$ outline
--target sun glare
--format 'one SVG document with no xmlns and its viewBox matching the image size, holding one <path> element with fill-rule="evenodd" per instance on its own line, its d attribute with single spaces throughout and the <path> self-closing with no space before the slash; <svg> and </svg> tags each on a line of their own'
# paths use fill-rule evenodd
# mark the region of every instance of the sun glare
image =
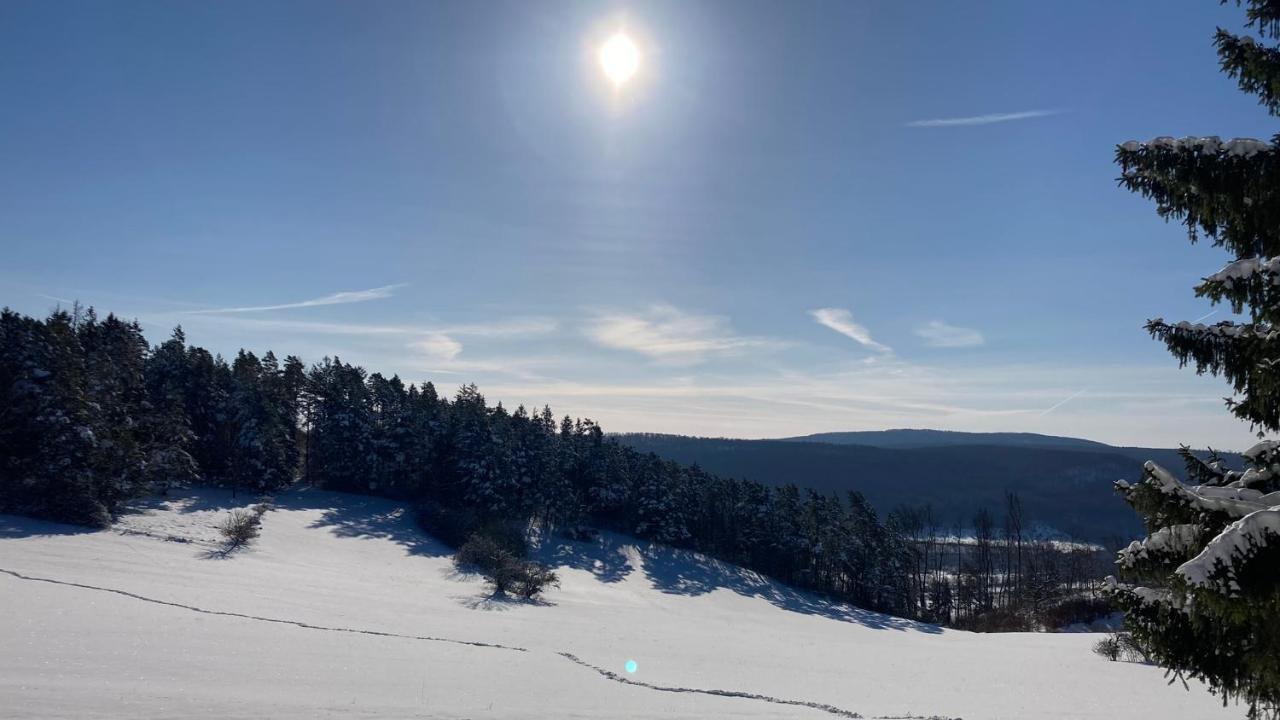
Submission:
<svg viewBox="0 0 1280 720">
<path fill-rule="evenodd" d="M 602 70 L 607 78 L 616 86 L 620 86 L 632 78 L 639 69 L 640 59 L 640 51 L 634 42 L 625 33 L 619 32 L 608 39 L 601 47 L 599 51 L 599 59 Z"/>
</svg>

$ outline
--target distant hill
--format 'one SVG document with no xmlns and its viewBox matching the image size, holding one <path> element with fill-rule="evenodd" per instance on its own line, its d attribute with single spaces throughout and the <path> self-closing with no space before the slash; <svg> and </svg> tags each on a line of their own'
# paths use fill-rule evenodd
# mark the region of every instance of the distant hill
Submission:
<svg viewBox="0 0 1280 720">
<path fill-rule="evenodd" d="M 822 492 L 860 491 L 882 513 L 902 504 L 931 503 L 944 523 L 968 522 L 982 506 L 1000 514 L 1006 490 L 1018 491 L 1029 519 L 1078 539 L 1098 540 L 1135 535 L 1141 530 L 1137 515 L 1111 490 L 1116 479 L 1137 480 L 1141 475 L 1143 462 L 1150 459 L 1179 472 L 1183 465 L 1175 449 L 1121 448 L 1086 440 L 1022 433 L 955 433 L 923 430 L 892 430 L 880 432 L 831 433 L 779 440 L 742 440 L 647 434 L 620 434 L 617 439 L 638 449 L 681 462 L 697 464 L 714 473 L 780 485 L 790 482 Z M 1227 463 L 1238 464 L 1238 456 L 1226 455 Z"/>
<path fill-rule="evenodd" d="M 1102 443 L 1083 439 L 1028 433 L 999 432 L 989 433 L 959 432 L 923 429 L 892 429 L 880 431 L 827 432 L 786 439 L 796 441 L 862 445 L 886 448 L 911 448 L 968 445 L 984 445 L 1046 447 L 1073 449 L 1107 450 L 1113 447 Z"/>
</svg>

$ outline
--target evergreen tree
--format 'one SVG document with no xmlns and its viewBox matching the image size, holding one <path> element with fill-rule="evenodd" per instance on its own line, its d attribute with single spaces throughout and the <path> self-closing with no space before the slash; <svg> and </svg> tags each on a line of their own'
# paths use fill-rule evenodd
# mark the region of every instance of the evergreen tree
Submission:
<svg viewBox="0 0 1280 720">
<path fill-rule="evenodd" d="M 187 353 L 183 331 L 180 327 L 175 329 L 170 339 L 155 349 L 146 361 L 146 380 L 148 411 L 141 422 L 145 458 L 144 479 L 150 488 L 165 494 L 172 487 L 182 487 L 199 480 L 199 472 L 191 451 L 195 440 L 187 412 L 186 391 L 190 381 L 187 365 Z"/>
<path fill-rule="evenodd" d="M 1127 584 L 1113 584 L 1115 598 L 1127 611 L 1127 625 L 1140 645 L 1157 662 L 1177 674 L 1202 679 L 1225 699 L 1242 699 L 1250 705 L 1250 717 L 1280 717 L 1280 442 L 1261 442 L 1245 453 L 1248 468 L 1230 472 L 1214 459 L 1187 458 L 1191 485 L 1151 462 L 1139 484 L 1117 483 L 1122 495 L 1142 516 L 1149 535 L 1120 553 L 1117 563 Z M 1230 410 L 1262 433 L 1280 431 L 1280 332 L 1280 171 L 1280 149 L 1276 144 L 1243 138 L 1224 142 L 1215 137 L 1159 138 L 1146 143 L 1126 142 L 1116 150 L 1124 187 L 1154 200 L 1160 216 L 1184 223 L 1193 242 L 1203 238 L 1228 251 L 1234 259 L 1195 288 L 1196 294 L 1248 316 L 1245 322 L 1224 321 L 1211 325 L 1153 320 L 1146 327 L 1185 365 L 1226 378 L 1236 395 L 1228 401 Z M 1273 115 L 1280 115 L 1280 50 L 1263 42 L 1280 40 L 1280 1 L 1246 0 L 1247 24 L 1258 31 L 1263 41 L 1218 29 L 1215 42 L 1223 69 Z"/>
<path fill-rule="evenodd" d="M 235 453 L 235 416 L 232 400 L 235 385 L 230 368 L 221 356 L 213 356 L 204 348 L 192 347 L 187 350 L 187 382 L 184 395 L 184 402 L 193 437 L 192 454 L 201 475 L 207 482 L 231 484 L 231 461 Z"/>
<path fill-rule="evenodd" d="M 274 354 L 269 352 L 260 360 L 252 353 L 241 350 L 232 366 L 235 389 L 232 400 L 235 416 L 235 448 L 230 469 L 230 478 L 233 489 L 244 488 L 259 492 L 275 490 L 286 486 L 293 480 L 297 462 L 295 425 L 289 414 L 292 404 L 282 390 L 282 374 Z"/>
<path fill-rule="evenodd" d="M 123 500 L 139 495 L 145 488 L 146 457 L 142 446 L 140 428 L 149 413 L 144 375 L 147 344 L 136 322 L 127 323 L 110 314 L 101 322 L 90 308 L 75 324 L 79 352 L 83 358 L 85 399 L 92 411 L 88 417 L 95 440 L 91 461 L 99 499 L 112 511 Z"/>
<path fill-rule="evenodd" d="M 110 521 L 109 508 L 98 496 L 91 459 L 98 444 L 91 425 L 91 409 L 84 393 L 85 369 L 72 315 L 58 310 L 45 323 L 4 310 L 0 314 L 0 511 L 20 513 L 54 520 L 92 525 L 105 525 Z"/>
<path fill-rule="evenodd" d="M 368 492 L 371 479 L 367 471 L 377 455 L 374 445 L 374 422 L 371 401 L 363 369 L 342 363 L 339 358 L 326 358 L 308 372 L 305 392 L 312 415 L 308 454 L 308 466 L 314 483 L 333 490 Z"/>
</svg>

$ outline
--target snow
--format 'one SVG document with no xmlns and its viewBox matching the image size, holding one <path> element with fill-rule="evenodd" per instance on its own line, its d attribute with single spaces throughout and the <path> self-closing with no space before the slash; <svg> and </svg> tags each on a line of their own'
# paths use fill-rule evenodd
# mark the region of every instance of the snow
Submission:
<svg viewBox="0 0 1280 720">
<path fill-rule="evenodd" d="M 1177 150 L 1199 151 L 1205 155 L 1224 153 L 1229 156 L 1248 157 L 1271 150 L 1271 145 L 1261 140 L 1250 138 L 1235 138 L 1224 143 L 1218 136 L 1195 137 L 1191 136 L 1179 139 L 1169 136 L 1159 136 L 1145 143 L 1132 140 L 1121 144 L 1121 150 L 1135 152 L 1141 149 Z"/>
<path fill-rule="evenodd" d="M 1273 541 L 1280 540 L 1280 503 L 1274 507 L 1256 511 L 1234 522 L 1208 543 L 1196 557 L 1179 566 L 1176 572 L 1191 585 L 1211 588 L 1224 593 L 1235 589 L 1234 570 L 1238 563 L 1254 554 L 1258 549 Z"/>
<path fill-rule="evenodd" d="M 1270 275 L 1272 284 L 1280 283 L 1280 258 L 1255 257 L 1239 259 L 1227 264 L 1217 272 L 1208 276 L 1204 279 L 1209 282 L 1222 282 L 1230 289 L 1235 281 L 1246 280 L 1255 275 Z"/>
<path fill-rule="evenodd" d="M 1264 510 L 1280 503 L 1280 491 L 1264 494 L 1258 490 L 1243 487 L 1203 485 L 1188 485 L 1181 482 L 1168 471 L 1154 462 L 1148 461 L 1144 466 L 1158 489 L 1168 495 L 1180 495 L 1189 501 L 1191 505 L 1203 510 L 1219 511 L 1238 518 L 1259 510 Z"/>
<path fill-rule="evenodd" d="M 1117 564 L 1123 567 L 1131 567 L 1140 560 L 1144 559 L 1155 553 L 1173 553 L 1184 552 L 1195 547 L 1199 539 L 1200 527 L 1192 524 L 1179 524 L 1160 529 L 1141 541 L 1134 541 L 1118 554 Z"/>
<path fill-rule="evenodd" d="M 1265 454 L 1273 452 L 1280 448 L 1280 440 L 1262 440 L 1249 448 L 1242 453 L 1244 457 L 1256 460 Z"/>
<path fill-rule="evenodd" d="M 549 540 L 538 552 L 559 566 L 563 586 L 535 605 L 488 598 L 481 580 L 454 573 L 445 547 L 418 532 L 406 510 L 386 500 L 307 490 L 285 492 L 262 518 L 262 535 L 253 545 L 225 556 L 218 554 L 211 523 L 255 499 L 202 490 L 149 504 L 114 530 L 95 532 L 0 515 L 0 709 L 22 718 L 531 718 L 790 718 L 922 716 L 992 720 L 1019 718 L 1240 718 L 1244 710 L 1223 705 L 1200 685 L 1168 685 L 1159 667 L 1106 661 L 1089 651 L 1096 637 L 1088 634 L 978 634 L 948 630 L 830 603 L 796 592 L 735 566 L 609 533 L 592 543 Z M 637 673 L 624 673 L 626 660 L 638 662 Z"/>
</svg>

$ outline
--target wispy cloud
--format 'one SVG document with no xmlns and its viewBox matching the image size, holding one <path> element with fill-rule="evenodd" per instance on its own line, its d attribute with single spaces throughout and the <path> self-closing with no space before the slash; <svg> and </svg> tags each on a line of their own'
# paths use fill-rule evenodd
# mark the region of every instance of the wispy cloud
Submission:
<svg viewBox="0 0 1280 720">
<path fill-rule="evenodd" d="M 689 314 L 667 305 L 657 305 L 641 313 L 603 313 L 587 324 L 586 333 L 589 338 L 602 346 L 636 352 L 664 362 L 686 363 L 699 362 L 712 354 L 731 354 L 751 349 L 776 348 L 782 344 L 777 341 L 765 338 L 742 336 L 733 332 L 726 319 L 717 316 Z"/>
<path fill-rule="evenodd" d="M 189 311 L 185 314 L 213 314 L 257 312 L 354 303 L 364 302 L 391 297 L 395 290 L 404 287 L 406 283 L 395 284 L 363 290 L 339 292 L 317 298 L 302 301 L 272 305 L 232 307 Z"/>
<path fill-rule="evenodd" d="M 984 125 L 1053 116 L 1061 113 L 1061 110 L 1030 110 L 1010 113 L 998 113 L 973 116 L 917 120 L 906 123 L 906 127 L 940 127 L 973 126 Z"/>
<path fill-rule="evenodd" d="M 819 323 L 855 341 L 868 348 L 884 354 L 893 353 L 891 348 L 874 340 L 866 327 L 854 321 L 851 312 L 845 309 L 835 308 L 821 308 L 810 311 L 811 316 Z"/>
<path fill-rule="evenodd" d="M 440 334 L 490 338 L 509 337 L 521 337 L 545 335 L 555 331 L 558 325 L 554 320 L 540 317 L 518 318 L 499 321 L 433 326 L 373 324 L 369 323 L 346 323 L 218 316 L 207 314 L 197 320 L 251 330 L 272 330 L 284 332 L 356 336 L 428 336 Z M 193 321 L 197 318 L 186 318 Z"/>
<path fill-rule="evenodd" d="M 446 360 L 452 360 L 462 352 L 463 347 L 461 343 L 444 333 L 433 332 L 420 339 L 410 343 L 411 348 L 431 358 Z"/>
<path fill-rule="evenodd" d="M 932 347 L 947 348 L 961 348 L 981 346 L 985 341 L 983 336 L 978 330 L 951 325 L 939 320 L 934 320 L 916 329 L 915 334 L 925 340 L 925 344 Z"/>
</svg>

